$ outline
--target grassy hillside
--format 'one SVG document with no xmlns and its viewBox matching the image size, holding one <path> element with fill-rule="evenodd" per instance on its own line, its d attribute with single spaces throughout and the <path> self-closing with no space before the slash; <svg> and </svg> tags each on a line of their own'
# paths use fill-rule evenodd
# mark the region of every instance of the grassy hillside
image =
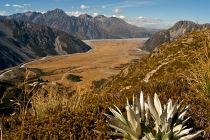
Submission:
<svg viewBox="0 0 210 140">
<path fill-rule="evenodd" d="M 162 102 L 166 103 L 169 97 L 174 101 L 180 97 L 183 101 L 183 105 L 190 104 L 191 106 L 189 113 L 192 117 L 188 124 L 196 129 L 203 129 L 206 131 L 205 135 L 205 139 L 210 138 L 210 59 L 210 29 L 202 31 L 191 33 L 170 43 L 162 45 L 151 54 L 140 60 L 140 62 L 136 64 L 132 64 L 127 68 L 122 71 L 119 75 L 115 76 L 110 80 L 101 86 L 92 93 L 78 93 L 68 94 L 64 92 L 58 92 L 63 88 L 56 89 L 57 93 L 53 92 L 46 94 L 41 94 L 39 88 L 34 89 L 34 94 L 29 97 L 24 91 L 23 94 L 29 98 L 26 99 L 32 99 L 30 103 L 32 107 L 31 111 L 25 112 L 27 106 L 22 102 L 20 109 L 20 114 L 12 117 L 3 117 L 3 131 L 5 139 L 68 139 L 108 139 L 105 133 L 98 134 L 93 130 L 100 130 L 102 131 L 108 129 L 106 123 L 106 119 L 103 113 L 109 113 L 107 108 L 114 104 L 120 107 L 121 110 L 124 106 L 126 96 L 131 100 L 133 94 L 137 94 L 141 91 L 148 95 L 158 94 Z M 26 86 L 19 86 L 18 89 L 25 91 L 30 89 Z M 51 91 L 55 91 L 56 86 Z"/>
<path fill-rule="evenodd" d="M 125 95 L 131 97 L 133 93 L 139 93 L 141 90 L 147 94 L 151 94 L 158 93 L 164 103 L 169 98 L 176 99 L 181 98 L 184 102 L 184 104 L 190 104 L 191 108 L 190 113 L 193 117 L 191 121 L 192 125 L 199 129 L 200 128 L 205 129 L 207 132 L 206 136 L 210 137 L 210 70 L 210 30 L 203 30 L 205 31 L 196 32 L 189 34 L 170 43 L 162 45 L 158 49 L 154 50 L 151 55 L 141 60 L 138 64 L 132 65 L 128 68 L 123 71 L 110 82 L 103 86 L 104 87 L 97 92 L 106 95 L 104 94 L 110 93 L 114 94 Z"/>
</svg>

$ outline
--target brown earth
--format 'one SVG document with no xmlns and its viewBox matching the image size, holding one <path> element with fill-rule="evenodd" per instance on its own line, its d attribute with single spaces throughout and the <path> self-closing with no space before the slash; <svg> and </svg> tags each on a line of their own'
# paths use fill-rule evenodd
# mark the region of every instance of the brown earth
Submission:
<svg viewBox="0 0 210 140">
<path fill-rule="evenodd" d="M 35 68 L 40 70 L 46 75 L 43 75 L 39 78 L 53 82 L 60 83 L 66 86 L 76 87 L 78 89 L 89 89 L 92 84 L 92 81 L 110 77 L 119 73 L 121 69 L 125 67 L 129 63 L 135 60 L 140 58 L 143 54 L 146 54 L 146 52 L 140 50 L 138 46 L 142 46 L 146 39 L 120 39 L 116 40 L 92 40 L 84 41 L 92 47 L 92 50 L 86 53 L 81 53 L 61 56 L 57 56 L 44 58 L 35 61 L 26 65 L 27 68 Z M 82 76 L 82 77 L 80 82 L 73 82 L 66 77 L 71 74 Z"/>
</svg>

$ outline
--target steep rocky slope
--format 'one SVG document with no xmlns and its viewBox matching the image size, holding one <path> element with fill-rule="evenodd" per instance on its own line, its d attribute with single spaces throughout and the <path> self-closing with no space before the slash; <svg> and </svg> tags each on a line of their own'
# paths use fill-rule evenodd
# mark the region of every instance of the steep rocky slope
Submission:
<svg viewBox="0 0 210 140">
<path fill-rule="evenodd" d="M 8 20 L 3 20 L 5 19 L 1 20 L 0 21 L 0 69 L 2 69 L 20 64 L 21 63 L 25 62 L 38 57 L 43 57 L 49 55 L 69 54 L 73 53 L 89 51 L 90 47 L 78 39 L 64 32 L 56 30 L 57 29 L 52 29 L 49 27 L 35 24 L 27 22 Z"/>
<path fill-rule="evenodd" d="M 123 20 L 118 18 L 113 17 L 107 18 L 109 17 L 101 16 L 93 17 L 86 14 L 78 16 L 80 17 L 68 16 L 63 10 L 59 9 L 54 9 L 56 10 L 49 11 L 43 14 L 41 13 L 33 12 L 29 12 L 18 14 L 16 14 L 6 17 L 8 19 L 12 19 L 25 21 L 29 21 L 40 24 L 49 26 L 64 31 L 81 39 L 100 39 L 121 38 L 131 38 L 144 37 L 148 37 L 152 35 L 154 31 L 153 30 L 149 30 L 131 25 L 127 23 Z"/>
<path fill-rule="evenodd" d="M 143 49 L 151 52 L 153 50 L 157 47 L 166 42 L 169 42 L 187 33 L 204 29 L 209 28 L 210 28 L 210 24 L 206 24 L 200 25 L 195 23 L 191 21 L 178 21 L 174 26 L 167 30 L 163 30 L 155 33 L 145 44 L 143 48 Z"/>
</svg>

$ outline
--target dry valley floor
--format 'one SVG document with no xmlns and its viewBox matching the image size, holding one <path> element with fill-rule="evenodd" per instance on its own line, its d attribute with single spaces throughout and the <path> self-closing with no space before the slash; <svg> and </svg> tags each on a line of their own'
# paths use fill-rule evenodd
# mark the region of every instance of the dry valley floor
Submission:
<svg viewBox="0 0 210 140">
<path fill-rule="evenodd" d="M 50 81 L 50 83 L 59 83 L 63 85 L 73 87 L 79 90 L 90 89 L 91 85 L 92 85 L 92 81 L 96 80 L 105 79 L 111 76 L 118 74 L 122 68 L 126 66 L 126 64 L 133 62 L 137 59 L 139 59 L 142 55 L 147 53 L 138 48 L 142 46 L 146 39 L 127 39 L 105 40 L 90 40 L 84 41 L 92 47 L 92 50 L 86 53 L 82 53 L 66 55 L 60 56 L 48 57 L 40 59 L 26 65 L 27 68 L 35 68 L 46 74 L 40 76 L 40 78 Z M 69 75 L 73 75 L 81 76 L 81 82 L 74 82 L 68 79 Z"/>
</svg>

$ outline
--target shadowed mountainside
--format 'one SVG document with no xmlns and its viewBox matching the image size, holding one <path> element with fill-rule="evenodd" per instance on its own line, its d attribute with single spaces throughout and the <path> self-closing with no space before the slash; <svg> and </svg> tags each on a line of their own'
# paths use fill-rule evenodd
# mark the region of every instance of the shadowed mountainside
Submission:
<svg viewBox="0 0 210 140">
<path fill-rule="evenodd" d="M 10 20 L 6 20 L 2 19 L 1 21 L 0 19 L 0 69 L 2 69 L 20 64 L 21 63 L 25 62 L 38 57 L 43 57 L 49 55 L 71 54 L 72 53 L 83 52 L 87 51 L 91 48 L 80 40 L 64 32 L 45 26 L 27 22 Z"/>
</svg>

